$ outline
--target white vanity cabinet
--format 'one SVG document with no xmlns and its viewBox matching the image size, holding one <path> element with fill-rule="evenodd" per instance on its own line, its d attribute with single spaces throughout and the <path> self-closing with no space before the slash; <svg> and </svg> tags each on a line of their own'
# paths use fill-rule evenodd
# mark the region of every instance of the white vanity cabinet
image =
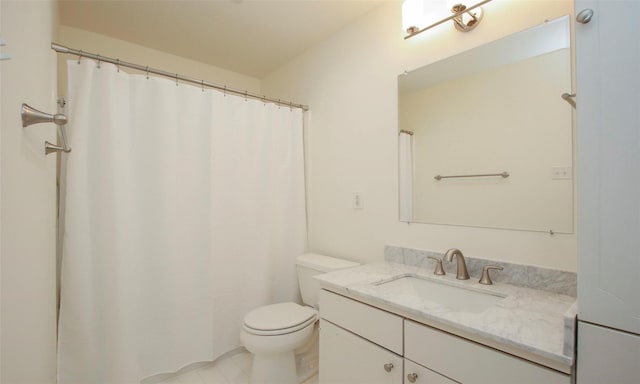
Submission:
<svg viewBox="0 0 640 384">
<path fill-rule="evenodd" d="M 320 295 L 320 363 L 319 384 L 385 383 L 474 384 L 494 383 L 499 384 L 571 384 L 571 375 L 562 373 L 422 324 L 395 314 L 328 291 L 323 290 Z"/>
</svg>

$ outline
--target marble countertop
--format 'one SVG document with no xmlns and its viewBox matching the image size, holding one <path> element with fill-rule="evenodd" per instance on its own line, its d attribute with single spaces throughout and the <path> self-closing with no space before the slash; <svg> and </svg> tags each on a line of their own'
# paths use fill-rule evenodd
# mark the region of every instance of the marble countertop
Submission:
<svg viewBox="0 0 640 384">
<path fill-rule="evenodd" d="M 314 276 L 324 288 L 410 318 L 414 320 L 536 362 L 545 365 L 568 372 L 574 361 L 573 348 L 576 298 L 569 296 L 501 283 L 488 286 L 480 285 L 475 277 L 468 280 L 457 280 L 453 275 L 441 276 L 433 275 L 433 271 L 418 267 L 388 262 L 380 262 Z M 427 279 L 444 280 L 447 284 L 462 286 L 476 290 L 490 291 L 507 297 L 481 313 L 470 313 L 454 310 L 430 301 L 422 299 L 415 295 L 405 295 L 382 289 L 379 283 L 397 278 L 404 275 L 412 275 Z"/>
</svg>

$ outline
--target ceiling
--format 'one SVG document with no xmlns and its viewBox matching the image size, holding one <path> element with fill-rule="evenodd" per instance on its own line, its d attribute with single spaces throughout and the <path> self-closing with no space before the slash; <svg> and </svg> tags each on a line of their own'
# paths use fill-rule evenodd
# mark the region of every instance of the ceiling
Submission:
<svg viewBox="0 0 640 384">
<path fill-rule="evenodd" d="M 120 0 L 61 0 L 60 5 L 60 24 L 109 36 L 254 77 L 261 78 L 376 7 L 386 2 L 381 0 L 289 0 L 285 1 L 267 0 L 181 0 L 168 1 L 136 0 L 124 1 Z"/>
</svg>

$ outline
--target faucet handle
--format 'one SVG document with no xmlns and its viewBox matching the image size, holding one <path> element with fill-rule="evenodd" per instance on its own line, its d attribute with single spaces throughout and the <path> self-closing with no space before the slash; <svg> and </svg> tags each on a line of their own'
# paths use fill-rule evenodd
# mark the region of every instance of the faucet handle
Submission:
<svg viewBox="0 0 640 384">
<path fill-rule="evenodd" d="M 494 269 L 499 270 L 503 270 L 503 266 L 487 265 L 483 267 L 483 270 L 481 278 L 479 281 L 480 284 L 487 285 L 492 285 L 493 283 L 491 279 L 489 274 L 489 270 Z"/>
<path fill-rule="evenodd" d="M 445 272 L 443 268 L 442 259 L 432 256 L 427 256 L 428 258 L 436 261 L 436 266 L 434 272 L 435 275 L 445 275 Z"/>
</svg>

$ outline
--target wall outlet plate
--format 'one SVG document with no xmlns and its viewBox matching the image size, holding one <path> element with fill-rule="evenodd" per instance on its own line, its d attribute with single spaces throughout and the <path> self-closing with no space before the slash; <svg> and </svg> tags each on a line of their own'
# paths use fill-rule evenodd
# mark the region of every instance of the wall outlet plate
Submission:
<svg viewBox="0 0 640 384">
<path fill-rule="evenodd" d="M 362 194 L 359 192 L 354 192 L 352 197 L 353 209 L 363 209 L 363 205 Z"/>
<path fill-rule="evenodd" d="M 560 166 L 558 167 L 553 167 L 551 171 L 551 176 L 553 180 L 563 180 L 572 179 L 572 167 L 570 166 Z"/>
</svg>

